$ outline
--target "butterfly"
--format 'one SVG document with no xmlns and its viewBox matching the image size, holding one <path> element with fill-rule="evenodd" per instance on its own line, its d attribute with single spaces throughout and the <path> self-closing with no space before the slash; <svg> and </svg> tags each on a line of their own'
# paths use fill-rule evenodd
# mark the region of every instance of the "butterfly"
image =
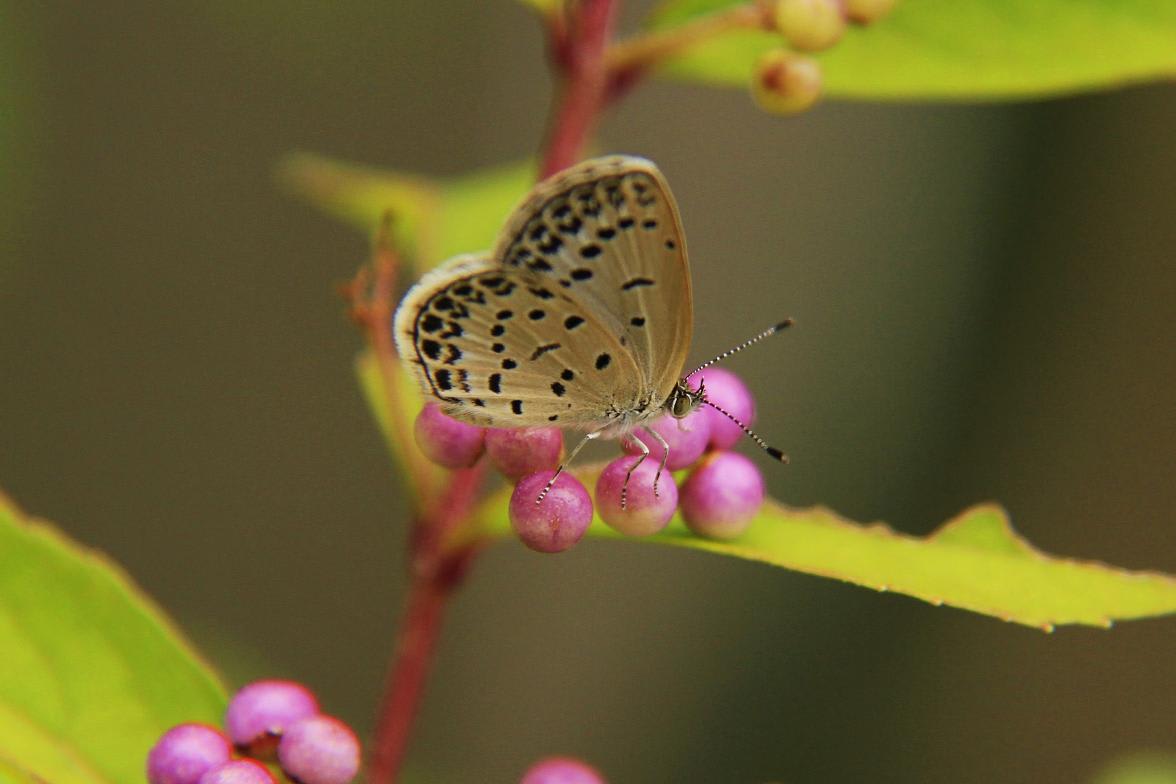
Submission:
<svg viewBox="0 0 1176 784">
<path fill-rule="evenodd" d="M 692 389 L 683 370 L 693 330 L 692 288 L 684 234 L 677 205 L 661 172 L 653 162 L 635 156 L 616 155 L 586 160 L 536 185 L 509 217 L 492 252 L 455 257 L 423 276 L 405 295 L 393 319 L 396 347 L 424 390 L 449 416 L 477 425 L 501 428 L 561 426 L 588 432 L 566 460 L 569 464 L 584 444 L 598 437 L 621 437 L 665 412 L 681 420 L 706 401 L 704 388 Z M 791 324 L 787 320 L 695 370 L 700 369 Z M 775 458 L 786 461 L 784 455 L 738 424 Z M 647 430 L 663 447 L 663 465 L 668 448 L 653 429 Z"/>
</svg>

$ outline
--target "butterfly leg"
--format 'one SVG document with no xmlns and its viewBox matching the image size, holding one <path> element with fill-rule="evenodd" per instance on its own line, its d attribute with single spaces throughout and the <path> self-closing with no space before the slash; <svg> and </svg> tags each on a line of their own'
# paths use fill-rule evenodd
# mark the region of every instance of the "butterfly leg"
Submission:
<svg viewBox="0 0 1176 784">
<path fill-rule="evenodd" d="M 566 466 L 571 464 L 579 452 L 586 444 L 600 436 L 607 428 L 606 426 L 585 435 L 562 463 L 558 467 L 555 473 L 552 477 L 546 484 L 536 499 L 536 505 L 542 502 L 558 478 L 564 471 Z"/>
<path fill-rule="evenodd" d="M 662 447 L 663 453 L 658 470 L 655 476 L 653 487 L 654 491 L 654 496 L 660 498 L 660 494 L 658 488 L 660 477 L 665 469 L 670 449 L 669 445 L 663 437 L 655 430 L 651 428 L 644 428 L 658 443 Z"/>
<path fill-rule="evenodd" d="M 627 507 L 627 490 L 632 474 L 644 461 L 650 454 L 649 447 L 639 438 L 632 438 L 631 441 L 641 449 L 641 454 L 635 462 L 631 465 L 626 473 L 625 479 L 621 490 L 620 505 L 623 512 Z M 655 494 L 656 492 L 656 482 L 655 484 Z"/>
</svg>

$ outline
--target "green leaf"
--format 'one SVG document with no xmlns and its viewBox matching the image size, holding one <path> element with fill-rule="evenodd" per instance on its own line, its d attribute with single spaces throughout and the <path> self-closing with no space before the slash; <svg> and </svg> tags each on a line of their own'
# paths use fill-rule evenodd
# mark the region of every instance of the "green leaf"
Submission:
<svg viewBox="0 0 1176 784">
<path fill-rule="evenodd" d="M 678 546 L 765 563 L 815 575 L 837 579 L 876 590 L 904 594 L 938 605 L 943 604 L 1050 631 L 1055 625 L 1074 624 L 1109 627 L 1113 621 L 1176 613 L 1176 578 L 1157 573 L 1128 571 L 1093 562 L 1053 557 L 1040 552 L 1014 532 L 1004 511 L 995 505 L 976 505 L 925 538 L 902 535 L 879 523 L 860 526 L 824 508 L 792 509 L 768 501 L 745 536 L 727 543 L 695 537 L 676 516 L 664 532 L 637 541 Z M 511 532 L 507 512 L 509 488 L 490 498 L 480 509 L 477 536 L 502 537 Z M 595 518 L 588 534 L 612 539 L 621 536 Z M 575 471 L 588 487 L 595 481 L 596 469 Z"/>
<path fill-rule="evenodd" d="M 167 728 L 183 721 L 218 723 L 226 703 L 223 688 L 164 616 L 116 565 L 97 553 L 80 547 L 46 523 L 28 519 L 0 494 L 0 781 L 44 780 L 56 784 L 142 781 L 147 750 Z"/>
<path fill-rule="evenodd" d="M 893 14 L 867 27 L 852 27 L 837 46 L 814 56 L 821 62 L 826 91 L 830 96 L 877 99 L 1005 99 L 1066 93 L 1166 78 L 1176 75 L 1176 3 L 1166 0 L 899 0 Z M 668 62 L 666 73 L 713 84 L 747 88 L 756 58 L 766 50 L 783 45 L 780 35 L 767 31 L 739 30 L 710 40 Z M 664 30 L 709 13 L 741 4 L 730 0 L 668 0 L 651 21 L 655 29 Z"/>
<path fill-rule="evenodd" d="M 290 156 L 279 166 L 279 178 L 287 190 L 366 232 L 373 232 L 386 212 L 392 214 L 396 246 L 407 253 L 421 272 L 454 255 L 490 249 L 509 213 L 534 182 L 534 167 L 532 163 L 510 164 L 483 170 L 457 178 L 440 180 L 353 165 L 303 153 Z"/>
<path fill-rule="evenodd" d="M 1176 784 L 1176 755 L 1169 753 L 1147 752 L 1133 754 L 1116 761 L 1094 779 L 1095 784 Z"/>
<path fill-rule="evenodd" d="M 562 6 L 564 0 L 520 0 L 523 4 L 531 7 L 546 15 L 551 15 L 557 12 Z"/>
</svg>

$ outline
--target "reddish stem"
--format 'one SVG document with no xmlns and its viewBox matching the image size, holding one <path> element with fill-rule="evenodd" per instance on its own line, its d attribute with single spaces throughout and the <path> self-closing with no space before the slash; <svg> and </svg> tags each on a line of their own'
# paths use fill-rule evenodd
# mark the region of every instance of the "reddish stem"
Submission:
<svg viewBox="0 0 1176 784">
<path fill-rule="evenodd" d="M 579 160 L 605 101 L 608 79 L 605 60 L 606 49 L 610 39 L 616 8 L 615 0 L 581 0 L 568 23 L 569 37 L 556 48 L 557 64 L 563 67 L 564 75 L 545 146 L 540 176 L 545 178 L 566 168 Z"/>
<path fill-rule="evenodd" d="M 370 764 L 369 784 L 390 784 L 396 781 L 407 749 L 412 727 L 420 706 L 449 597 L 461 582 L 477 552 L 474 546 L 448 551 L 444 545 L 452 531 L 468 518 L 484 472 L 480 466 L 455 472 L 439 495 L 434 514 L 427 513 L 414 523 L 411 545 L 412 575 L 406 609 L 387 675 Z"/>
<path fill-rule="evenodd" d="M 369 784 L 393 784 L 397 781 L 415 718 L 418 714 L 447 603 L 477 553 L 476 546 L 451 547 L 452 536 L 469 518 L 484 471 L 481 467 L 455 472 L 447 483 L 426 500 L 424 511 L 413 525 L 411 538 L 412 576 L 405 612 L 385 684 L 369 771 Z M 605 57 L 617 4 L 615 0 L 581 0 L 550 26 L 553 59 L 563 78 L 543 156 L 541 176 L 546 177 L 577 162 L 607 99 L 608 82 Z M 374 346 L 382 360 L 395 360 L 387 341 Z"/>
</svg>

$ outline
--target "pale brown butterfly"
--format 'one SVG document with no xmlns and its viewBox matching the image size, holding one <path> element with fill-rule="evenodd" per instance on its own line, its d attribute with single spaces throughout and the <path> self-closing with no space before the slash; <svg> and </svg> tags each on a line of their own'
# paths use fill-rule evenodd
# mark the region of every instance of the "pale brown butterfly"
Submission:
<svg viewBox="0 0 1176 784">
<path fill-rule="evenodd" d="M 600 437 L 620 437 L 665 412 L 681 420 L 704 402 L 727 414 L 686 383 L 692 374 L 790 325 L 787 319 L 685 375 L 681 375 L 691 340 L 693 319 L 691 281 L 682 226 L 676 203 L 658 167 L 643 158 L 617 155 L 587 160 L 539 183 L 510 215 L 492 253 L 455 257 L 427 274 L 407 292 L 394 317 L 396 347 L 425 390 L 449 416 L 474 424 L 500 428 L 567 426 L 588 432 L 564 462 L 569 464 L 585 443 Z M 786 463 L 787 457 L 735 420 L 771 456 Z M 668 448 L 655 430 L 647 430 L 663 447 L 662 467 Z"/>
</svg>

